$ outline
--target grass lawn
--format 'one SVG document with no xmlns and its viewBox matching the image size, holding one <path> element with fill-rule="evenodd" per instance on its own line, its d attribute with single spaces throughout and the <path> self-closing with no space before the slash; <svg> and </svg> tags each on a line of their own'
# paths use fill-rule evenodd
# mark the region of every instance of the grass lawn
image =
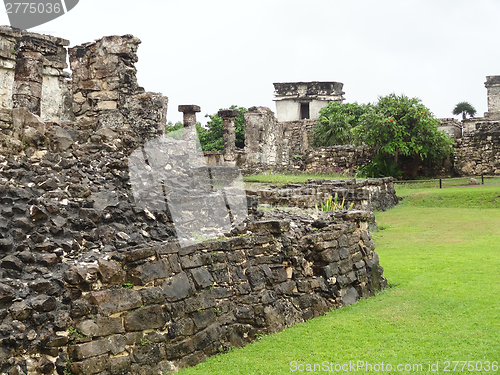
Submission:
<svg viewBox="0 0 500 375">
<path fill-rule="evenodd" d="M 482 373 L 500 373 L 494 362 L 500 367 L 500 187 L 487 187 L 436 189 L 403 189 L 397 194 L 405 197 L 402 204 L 387 212 L 375 214 L 382 230 L 374 234 L 378 254 L 391 288 L 373 297 L 288 329 L 278 334 L 267 336 L 247 347 L 214 357 L 195 367 L 183 370 L 179 374 L 288 374 L 292 373 L 391 374 L 436 373 L 429 370 L 429 364 L 438 365 L 439 372 L 454 374 L 470 373 L 463 362 L 457 365 L 451 361 L 473 361 L 470 365 L 483 367 Z M 321 364 L 325 361 L 334 364 L 360 364 L 359 371 L 320 371 L 310 371 L 298 365 Z M 392 365 L 393 371 L 381 371 L 381 363 Z M 397 364 L 403 365 L 403 371 L 397 371 Z M 371 372 L 366 363 L 373 365 Z"/>
</svg>

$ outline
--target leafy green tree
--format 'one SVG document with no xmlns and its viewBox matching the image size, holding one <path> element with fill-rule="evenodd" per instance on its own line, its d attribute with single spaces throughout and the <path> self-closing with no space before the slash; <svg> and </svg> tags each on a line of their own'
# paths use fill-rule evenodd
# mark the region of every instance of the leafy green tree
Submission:
<svg viewBox="0 0 500 375">
<path fill-rule="evenodd" d="M 459 102 L 452 111 L 453 115 L 457 115 L 462 114 L 462 119 L 465 120 L 467 115 L 471 116 L 469 117 L 474 117 L 476 113 L 476 110 L 470 103 L 466 102 Z"/>
<path fill-rule="evenodd" d="M 198 134 L 203 151 L 223 151 L 223 125 L 222 118 L 216 114 L 212 115 L 208 115 L 204 116 L 211 118 L 207 123 L 206 128 L 199 126 L 197 128 Z M 244 115 L 248 110 L 245 108 L 232 105 L 229 109 L 238 110 L 239 114 L 235 119 L 235 125 L 236 139 L 235 144 L 237 148 L 244 148 L 245 142 L 245 128 Z"/>
<path fill-rule="evenodd" d="M 437 127 L 441 124 L 432 114 L 428 108 L 423 105 L 419 99 L 393 94 L 380 98 L 375 105 L 344 104 L 332 102 L 320 111 L 320 117 L 313 132 L 313 147 L 352 143 L 370 145 L 376 157 L 367 167 L 360 169 L 369 177 L 400 176 L 403 171 L 410 176 L 415 176 L 424 162 L 430 164 L 441 160 L 451 152 L 452 140 L 443 132 L 438 132 Z"/>
<path fill-rule="evenodd" d="M 353 129 L 359 122 L 360 117 L 367 111 L 370 105 L 360 105 L 356 103 L 347 104 L 343 104 L 339 102 L 329 102 L 328 106 L 320 110 L 320 115 L 312 134 L 312 147 L 321 147 L 346 144 L 352 144 L 355 140 Z"/>
<path fill-rule="evenodd" d="M 415 177 L 422 162 L 433 163 L 438 162 L 451 153 L 451 146 L 453 142 L 445 133 L 437 130 L 440 123 L 433 115 L 428 108 L 423 105 L 419 99 L 392 94 L 384 97 L 380 97 L 378 103 L 361 116 L 359 123 L 354 130 L 357 143 L 363 143 L 372 147 L 376 155 L 383 156 L 402 167 L 410 177 Z"/>
</svg>

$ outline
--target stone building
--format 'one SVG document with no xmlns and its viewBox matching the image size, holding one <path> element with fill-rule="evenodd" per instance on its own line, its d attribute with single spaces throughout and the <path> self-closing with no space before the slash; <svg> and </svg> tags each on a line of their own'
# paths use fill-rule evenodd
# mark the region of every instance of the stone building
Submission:
<svg viewBox="0 0 500 375">
<path fill-rule="evenodd" d="M 70 74 L 63 70 L 68 67 L 66 63 L 68 40 L 51 36 L 32 33 L 0 25 L 0 109 L 9 111 L 16 107 L 29 107 L 33 113 L 40 116 L 44 121 L 63 120 L 73 120 L 72 101 L 69 80 Z"/>
<path fill-rule="evenodd" d="M 342 90 L 344 84 L 337 82 L 316 82 L 274 83 L 277 118 L 279 122 L 285 122 L 303 120 L 318 120 L 320 109 L 326 107 L 330 101 L 336 101 L 341 102 L 344 100 L 343 96 L 344 92 Z"/>
</svg>

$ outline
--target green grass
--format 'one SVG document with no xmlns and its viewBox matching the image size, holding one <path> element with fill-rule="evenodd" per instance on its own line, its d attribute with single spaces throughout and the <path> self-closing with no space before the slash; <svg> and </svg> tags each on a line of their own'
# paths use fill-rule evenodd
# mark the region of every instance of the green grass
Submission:
<svg viewBox="0 0 500 375">
<path fill-rule="evenodd" d="M 296 174 L 257 174 L 243 177 L 244 182 L 254 182 L 276 184 L 301 183 L 305 182 L 309 179 L 322 179 L 339 180 L 353 177 L 347 177 L 343 174 L 339 174 L 331 173 L 333 174 L 313 173 L 298 173 Z"/>
<path fill-rule="evenodd" d="M 372 364 L 422 364 L 423 371 L 387 371 L 383 374 L 436 373 L 427 371 L 429 364 L 439 363 L 439 372 L 443 372 L 445 361 L 500 361 L 500 244 L 500 212 L 495 195 L 499 189 L 488 187 L 425 190 L 429 193 L 422 198 L 419 191 L 397 191 L 406 198 L 401 205 L 389 211 L 377 214 L 377 220 L 382 230 L 373 234 L 380 260 L 391 288 L 373 297 L 288 329 L 278 334 L 267 336 L 245 347 L 209 359 L 198 366 L 181 371 L 181 375 L 198 374 L 291 374 L 291 361 L 301 364 L 320 364 L 324 361 L 339 364 L 362 361 Z M 356 372 L 328 372 L 347 374 L 374 374 L 378 372 L 361 370 Z M 471 372 L 455 370 L 447 373 L 462 374 Z M 439 206 L 445 202 L 451 207 Z M 490 205 L 489 199 L 496 199 Z"/>
</svg>

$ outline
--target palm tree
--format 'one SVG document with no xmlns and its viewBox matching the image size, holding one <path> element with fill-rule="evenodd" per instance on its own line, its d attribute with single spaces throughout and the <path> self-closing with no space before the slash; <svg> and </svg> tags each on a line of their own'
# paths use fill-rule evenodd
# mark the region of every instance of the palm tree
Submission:
<svg viewBox="0 0 500 375">
<path fill-rule="evenodd" d="M 462 117 L 464 121 L 466 119 L 466 115 L 468 115 L 473 118 L 476 113 L 476 110 L 470 103 L 466 102 L 461 102 L 457 104 L 453 110 L 453 115 L 457 115 L 462 114 Z"/>
</svg>

